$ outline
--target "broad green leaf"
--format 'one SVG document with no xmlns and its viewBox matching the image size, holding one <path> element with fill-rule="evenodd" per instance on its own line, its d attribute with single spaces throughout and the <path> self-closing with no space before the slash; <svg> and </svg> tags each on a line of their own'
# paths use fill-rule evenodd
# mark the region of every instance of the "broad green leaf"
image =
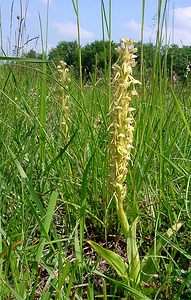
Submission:
<svg viewBox="0 0 191 300">
<path fill-rule="evenodd" d="M 96 250 L 96 251 L 111 267 L 116 271 L 118 275 L 127 280 L 128 280 L 128 274 L 127 276 L 128 266 L 121 257 L 117 254 L 110 250 L 105 249 L 95 242 L 91 241 L 88 241 L 88 242 L 92 248 Z"/>
</svg>

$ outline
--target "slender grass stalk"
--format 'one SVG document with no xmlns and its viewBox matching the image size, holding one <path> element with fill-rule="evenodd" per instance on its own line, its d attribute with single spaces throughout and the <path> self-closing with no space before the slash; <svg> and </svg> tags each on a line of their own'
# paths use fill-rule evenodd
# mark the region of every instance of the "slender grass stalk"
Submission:
<svg viewBox="0 0 191 300">
<path fill-rule="evenodd" d="M 40 126 L 40 155 L 41 165 L 44 166 L 45 158 L 45 142 L 46 138 L 45 134 L 46 128 L 46 103 L 47 87 L 46 83 L 47 77 L 46 72 L 47 74 L 47 70 L 46 63 L 42 64 L 42 74 L 41 89 L 39 114 Z M 40 15 L 39 14 L 40 29 L 41 33 L 41 37 L 42 55 L 42 60 L 44 61 L 46 60 L 46 56 L 44 46 L 43 38 L 42 23 Z"/>
<path fill-rule="evenodd" d="M 144 43 L 143 45 L 144 41 L 144 30 L 145 14 L 145 0 L 142 0 L 142 17 L 141 32 L 141 62 L 140 77 L 141 82 L 143 87 L 146 85 L 143 84 L 144 78 Z"/>
<path fill-rule="evenodd" d="M 105 42 L 105 29 L 104 22 L 105 16 L 104 11 L 105 9 L 104 4 L 104 0 L 101 0 L 101 12 L 102 28 L 102 38 L 104 42 Z M 106 64 L 106 52 L 105 43 L 104 44 L 104 49 L 103 53 L 104 57 L 104 69 L 106 75 L 107 62 Z"/>
<path fill-rule="evenodd" d="M 9 44 L 8 55 L 11 55 L 11 47 L 12 37 L 12 33 L 13 19 L 13 12 L 14 4 L 14 0 L 13 0 L 11 4 L 11 9 L 10 20 L 10 24 L 9 39 Z"/>
<path fill-rule="evenodd" d="M 105 28 L 106 26 L 107 37 L 109 44 L 109 49 L 108 66 L 107 63 L 107 59 L 105 45 L 104 47 L 104 51 L 105 69 L 105 75 L 108 80 L 107 79 L 108 89 L 108 101 L 105 108 L 106 113 L 108 112 L 111 102 L 111 75 L 112 57 L 112 52 L 111 54 L 112 46 L 112 0 L 109 0 L 109 15 L 107 19 L 107 15 L 104 0 L 102 0 L 101 2 L 101 6 L 102 24 L 102 33 L 103 41 L 105 41 Z"/>
<path fill-rule="evenodd" d="M 2 213 L 0 209 L 0 252 L 1 254 L 3 250 L 2 243 L 2 223 L 1 219 L 2 221 L 2 215 L 1 217 Z M 1 278 L 3 277 L 3 258 L 0 257 L 0 280 L 1 282 Z M 2 296 L 2 284 L 0 284 L 0 300 L 3 299 Z"/>
<path fill-rule="evenodd" d="M 45 230 L 46 230 L 47 234 L 48 234 L 50 227 L 51 221 L 52 223 L 53 216 L 55 209 L 57 198 L 58 197 L 58 193 L 54 191 L 51 195 L 50 198 L 49 203 L 43 225 Z M 45 245 L 46 239 L 44 236 L 44 233 L 42 232 L 40 241 L 36 256 L 36 262 L 39 263 L 40 261 L 41 256 Z"/>
<path fill-rule="evenodd" d="M 172 30 L 171 28 L 172 32 L 172 45 L 174 45 L 174 36 L 175 20 L 175 3 L 173 0 L 172 5 L 172 9 L 173 13 L 172 18 Z M 170 74 L 171 82 L 173 78 L 174 64 L 174 48 L 173 48 L 171 56 L 171 65 Z"/>
<path fill-rule="evenodd" d="M 109 3 L 109 30 L 108 34 L 109 42 L 109 67 L 108 65 L 109 71 L 108 69 L 109 73 L 109 78 L 111 81 L 111 75 L 112 59 L 112 44 L 111 46 L 112 40 L 111 41 L 112 33 L 112 0 L 110 0 Z M 108 97 L 109 95 L 108 99 L 109 103 L 108 104 L 110 107 L 111 99 L 111 85 L 109 81 L 108 92 Z"/>
<path fill-rule="evenodd" d="M 3 51 L 3 35 L 2 22 L 1 7 L 0 5 L 0 55 L 2 55 Z"/>
<path fill-rule="evenodd" d="M 102 36 L 103 40 L 105 43 L 105 27 L 106 29 L 107 37 L 109 44 L 109 49 L 106 49 L 104 42 L 104 46 L 104 67 L 105 65 L 104 71 L 105 75 L 104 77 L 106 81 L 107 87 L 108 85 L 107 100 L 104 104 L 104 115 L 108 114 L 111 102 L 111 75 L 112 55 L 111 51 L 112 47 L 112 42 L 111 38 L 112 34 L 112 1 L 110 0 L 109 3 L 109 16 L 107 19 L 107 15 L 104 0 L 102 0 L 101 3 L 101 7 L 102 27 Z M 108 211 L 109 199 L 109 192 L 108 187 L 106 187 L 105 200 L 105 239 L 107 244 L 107 233 L 109 222 L 109 215 Z M 109 50 L 109 60 L 107 63 L 107 52 Z M 108 153 L 106 153 L 107 158 L 105 159 L 108 160 Z M 107 171 L 106 171 L 108 174 L 108 166 L 106 167 Z"/>
<path fill-rule="evenodd" d="M 73 5 L 76 16 L 77 26 L 77 34 L 78 46 L 79 62 L 79 73 L 80 87 L 81 93 L 82 95 L 83 87 L 83 83 L 82 78 L 83 80 L 82 71 L 82 59 L 81 46 L 80 29 L 80 22 L 79 11 L 78 0 L 72 0 Z"/>
<path fill-rule="evenodd" d="M 49 12 L 50 0 L 48 0 L 47 3 L 46 18 L 46 35 L 45 44 L 46 44 L 45 49 L 46 57 L 48 53 L 48 36 L 49 22 Z"/>
</svg>

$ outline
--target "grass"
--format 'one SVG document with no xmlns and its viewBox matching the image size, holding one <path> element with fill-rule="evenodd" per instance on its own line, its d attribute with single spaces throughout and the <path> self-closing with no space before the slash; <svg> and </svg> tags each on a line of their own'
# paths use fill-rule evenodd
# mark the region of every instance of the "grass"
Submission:
<svg viewBox="0 0 191 300">
<path fill-rule="evenodd" d="M 62 104 L 59 100 L 60 90 L 65 87 L 59 81 L 59 74 L 51 64 L 43 65 L 11 59 L 9 64 L 1 64 L 0 69 L 2 79 L 0 85 L 1 100 L 0 123 L 1 136 L 0 141 L 0 200 L 0 299 L 132 299 L 190 299 L 191 293 L 190 276 L 190 230 L 191 226 L 190 209 L 190 101 L 189 84 L 186 88 L 180 83 L 172 87 L 171 80 L 163 76 L 161 64 L 157 49 L 154 63 L 149 78 L 145 78 L 143 68 L 141 75 L 142 86 L 138 88 L 138 96 L 133 99 L 135 126 L 132 155 L 126 180 L 127 190 L 125 210 L 131 225 L 138 215 L 137 232 L 137 245 L 141 261 L 150 250 L 149 258 L 154 262 L 155 272 L 148 283 L 144 278 L 139 288 L 130 286 L 121 277 L 120 264 L 128 263 L 126 255 L 126 241 L 119 225 L 113 195 L 108 185 L 108 149 L 109 141 L 108 128 L 110 123 L 109 104 L 113 94 L 111 89 L 109 72 L 105 72 L 102 78 L 84 83 L 73 78 L 68 84 L 68 89 L 64 91 L 69 95 L 67 102 L 69 118 L 68 131 L 66 136 L 59 125 L 63 115 Z M 118 264 L 112 268 L 94 252 L 86 241 L 90 239 L 103 247 L 116 253 L 109 259 L 119 259 Z M 102 0 L 102 20 L 111 35 L 111 1 L 109 7 L 109 22 L 107 22 L 106 7 Z M 171 237 L 166 233 L 177 222 L 184 223 L 179 231 L 174 230 Z M 142 62 L 144 58 L 144 48 L 142 48 Z M 72 3 L 77 9 L 78 1 Z"/>
</svg>

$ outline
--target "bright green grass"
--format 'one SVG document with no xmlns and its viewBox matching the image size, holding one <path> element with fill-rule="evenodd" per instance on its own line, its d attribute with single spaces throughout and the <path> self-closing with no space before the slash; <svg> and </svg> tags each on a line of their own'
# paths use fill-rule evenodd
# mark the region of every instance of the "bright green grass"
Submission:
<svg viewBox="0 0 191 300">
<path fill-rule="evenodd" d="M 101 80 L 95 79 L 83 84 L 72 78 L 69 88 L 69 135 L 65 137 L 59 125 L 62 113 L 57 91 L 58 87 L 58 74 L 50 63 L 46 68 L 41 64 L 23 63 L 0 65 L 0 100 L 1 104 L 0 119 L 0 250 L 0 299 L 97 299 L 130 299 L 129 292 L 113 271 L 107 268 L 104 279 L 96 273 L 96 266 L 100 272 L 100 258 L 94 255 L 86 242 L 89 237 L 109 248 L 125 256 L 125 250 L 120 253 L 123 243 L 121 230 L 118 223 L 114 201 L 107 182 L 108 170 L 108 127 L 110 123 L 109 104 L 112 93 L 107 71 Z M 162 74 L 160 58 L 157 52 L 150 77 L 145 79 L 143 68 L 141 73 L 142 85 L 138 90 L 139 96 L 134 98 L 135 116 L 134 148 L 132 154 L 132 160 L 127 178 L 128 195 L 126 205 L 126 212 L 131 223 L 138 215 L 139 219 L 137 232 L 139 252 L 141 257 L 154 245 L 159 238 L 164 239 L 164 232 L 176 222 L 183 221 L 182 229 L 168 241 L 158 257 L 154 257 L 157 275 L 148 286 L 142 285 L 142 293 L 153 299 L 191 299 L 190 253 L 191 249 L 190 182 L 191 175 L 190 110 L 190 86 L 183 86 L 180 82 L 173 88 L 169 79 Z M 102 6 L 102 19 L 110 33 L 110 26 L 106 23 L 104 0 Z M 46 112 L 44 105 L 46 100 Z"/>
<path fill-rule="evenodd" d="M 104 81 L 99 83 L 89 82 L 83 88 L 83 100 L 76 81 L 72 80 L 70 88 L 69 109 L 70 114 L 69 135 L 66 139 L 60 130 L 59 122 L 61 111 L 56 92 L 55 74 L 52 74 L 47 87 L 47 98 L 45 156 L 44 168 L 41 167 L 40 144 L 40 125 L 38 119 L 39 102 L 41 87 L 41 74 L 24 66 L 1 66 L 1 73 L 4 79 L 1 85 L 1 187 L 0 191 L 1 203 L 1 279 L 3 286 L 0 299 L 8 299 L 12 296 L 16 299 L 34 299 L 37 294 L 41 295 L 41 299 L 49 299 L 55 295 L 57 299 L 76 299 L 78 293 L 84 299 L 93 299 L 98 292 L 93 273 L 95 262 L 89 253 L 87 260 L 83 256 L 83 248 L 87 246 L 83 238 L 96 238 L 97 242 L 105 240 L 105 234 L 110 235 L 114 233 L 120 236 L 113 200 L 107 182 L 108 115 L 105 111 L 105 106 L 108 96 Z M 159 89 L 155 83 L 139 90 L 139 97 L 134 99 L 135 119 L 134 146 L 130 171 L 127 178 L 128 196 L 126 208 L 128 216 L 132 220 L 139 214 L 138 238 L 139 250 L 142 256 L 152 244 L 154 237 L 162 234 L 177 221 L 185 221 L 182 229 L 161 254 L 160 265 L 157 260 L 159 290 L 147 289 L 148 296 L 158 299 L 166 294 L 168 299 L 172 289 L 174 295 L 189 292 L 184 287 L 189 276 L 190 230 L 190 145 L 189 119 L 190 115 L 188 87 L 177 86 L 174 92 L 169 83 L 166 89 Z M 124 294 L 119 286 L 116 290 L 113 283 L 106 293 L 118 296 Z M 104 293 L 102 288 L 100 295 Z"/>
</svg>

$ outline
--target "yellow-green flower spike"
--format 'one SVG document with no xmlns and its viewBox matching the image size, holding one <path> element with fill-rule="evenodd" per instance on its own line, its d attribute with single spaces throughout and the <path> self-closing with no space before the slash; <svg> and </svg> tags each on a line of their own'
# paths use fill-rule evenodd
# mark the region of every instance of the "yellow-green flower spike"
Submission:
<svg viewBox="0 0 191 300">
<path fill-rule="evenodd" d="M 61 86 L 62 85 L 65 87 L 60 86 L 59 91 L 59 99 L 61 103 L 62 110 L 61 125 L 61 129 L 64 133 L 65 136 L 69 135 L 68 134 L 68 123 L 69 119 L 68 110 L 69 109 L 68 104 L 68 100 L 69 96 L 67 94 L 68 85 L 67 85 L 70 80 L 69 73 L 69 68 L 68 70 L 67 65 L 64 61 L 60 61 L 59 65 L 57 67 L 58 72 L 59 72 Z"/>
<path fill-rule="evenodd" d="M 110 176 L 110 181 L 114 189 L 114 193 L 116 201 L 117 211 L 119 220 L 121 223 L 124 234 L 127 238 L 129 231 L 129 224 L 123 207 L 123 203 L 126 196 L 126 188 L 125 181 L 128 170 L 128 163 L 130 159 L 130 153 L 132 148 L 134 127 L 133 126 L 134 120 L 131 113 L 134 109 L 130 105 L 132 96 L 136 95 L 135 85 L 140 82 L 132 77 L 133 68 L 136 64 L 135 60 L 136 56 L 135 54 L 137 50 L 134 46 L 134 41 L 123 38 L 120 45 L 117 49 L 119 56 L 117 63 L 113 67 L 115 74 L 113 84 L 115 91 L 114 96 L 114 100 L 111 107 L 111 112 L 112 123 L 110 126 L 111 139 L 110 150 L 110 167 L 111 171 Z"/>
</svg>

